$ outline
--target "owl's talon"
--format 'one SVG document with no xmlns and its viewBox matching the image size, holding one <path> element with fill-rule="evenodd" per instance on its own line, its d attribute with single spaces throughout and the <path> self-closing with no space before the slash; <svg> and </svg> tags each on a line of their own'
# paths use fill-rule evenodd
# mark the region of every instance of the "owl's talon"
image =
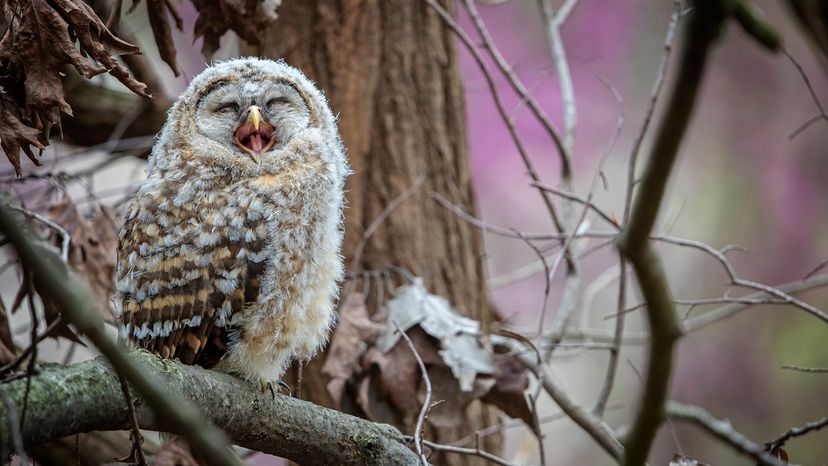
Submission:
<svg viewBox="0 0 828 466">
<path fill-rule="evenodd" d="M 286 391 L 288 396 L 292 396 L 292 392 L 288 384 L 281 380 L 268 380 L 260 382 L 260 389 L 262 393 L 270 393 L 272 398 L 275 399 L 276 393 L 281 391 L 282 387 Z M 275 381 L 276 387 L 273 386 Z"/>
</svg>

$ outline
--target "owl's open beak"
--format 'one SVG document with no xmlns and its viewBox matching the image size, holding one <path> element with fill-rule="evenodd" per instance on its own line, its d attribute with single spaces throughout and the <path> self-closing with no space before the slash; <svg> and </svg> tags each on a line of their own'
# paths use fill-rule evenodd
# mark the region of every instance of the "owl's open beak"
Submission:
<svg viewBox="0 0 828 466">
<path fill-rule="evenodd" d="M 258 106 L 252 105 L 248 107 L 247 120 L 239 126 L 234 133 L 236 145 L 250 154 L 252 158 L 256 163 L 260 163 L 260 155 L 275 144 L 275 127 L 268 122 L 262 119 L 261 111 Z"/>
</svg>

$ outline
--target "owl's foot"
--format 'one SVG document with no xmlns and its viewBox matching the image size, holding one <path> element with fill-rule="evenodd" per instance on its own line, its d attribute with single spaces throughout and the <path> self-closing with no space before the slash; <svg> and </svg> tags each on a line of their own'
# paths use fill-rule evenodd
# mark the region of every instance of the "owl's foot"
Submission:
<svg viewBox="0 0 828 466">
<path fill-rule="evenodd" d="M 292 392 L 288 384 L 281 380 L 264 380 L 260 382 L 260 389 L 262 393 L 270 393 L 273 399 L 275 399 L 276 391 L 281 392 L 283 388 L 288 396 L 292 396 Z"/>
</svg>

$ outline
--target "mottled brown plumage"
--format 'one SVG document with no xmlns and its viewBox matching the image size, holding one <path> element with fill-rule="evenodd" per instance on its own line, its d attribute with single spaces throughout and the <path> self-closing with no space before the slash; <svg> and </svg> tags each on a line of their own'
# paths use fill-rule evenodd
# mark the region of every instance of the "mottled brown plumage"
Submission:
<svg viewBox="0 0 828 466">
<path fill-rule="evenodd" d="M 348 169 L 335 121 L 321 93 L 298 71 L 280 62 L 254 59 L 242 59 L 218 64 L 196 77 L 174 107 L 149 160 L 148 179 L 130 204 L 120 235 L 117 281 L 121 311 L 121 335 L 139 346 L 166 358 L 232 372 L 259 383 L 280 377 L 289 361 L 310 358 L 325 342 L 334 319 L 333 302 L 343 267 L 340 255 L 342 191 Z"/>
</svg>

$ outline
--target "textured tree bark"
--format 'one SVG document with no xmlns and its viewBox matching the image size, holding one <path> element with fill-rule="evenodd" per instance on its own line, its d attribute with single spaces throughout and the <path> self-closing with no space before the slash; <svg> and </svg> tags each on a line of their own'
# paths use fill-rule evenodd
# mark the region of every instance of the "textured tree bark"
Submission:
<svg viewBox="0 0 828 466">
<path fill-rule="evenodd" d="M 135 351 L 133 357 L 159 377 L 159 381 L 199 408 L 204 419 L 223 429 L 236 445 L 288 458 L 309 466 L 330 464 L 361 466 L 418 464 L 418 458 L 408 447 L 399 431 L 390 426 L 370 422 L 289 397 L 280 395 L 271 400 L 271 395 L 259 393 L 258 387 L 233 376 L 158 358 L 145 351 Z M 117 373 L 103 357 L 70 366 L 44 366 L 41 373 L 31 378 L 31 385 L 27 388 L 28 379 L 23 378 L 0 385 L 0 464 L 15 451 L 12 433 L 9 428 L 12 410 L 19 420 L 27 398 L 25 421 L 18 432 L 24 448 L 37 450 L 42 443 L 76 433 L 97 430 L 123 430 L 129 426 L 129 416 Z M 137 392 L 133 392 L 136 419 L 142 428 L 179 434 L 155 415 L 149 405 Z M 74 457 L 70 461 L 60 464 L 77 464 L 78 458 Z"/>
<path fill-rule="evenodd" d="M 469 212 L 476 211 L 467 156 L 464 101 L 453 36 L 425 2 L 408 0 L 319 0 L 284 2 L 274 25 L 267 31 L 261 47 L 244 51 L 284 60 L 301 69 L 325 91 L 335 112 L 340 114 L 340 127 L 354 172 L 347 185 L 345 260 L 349 265 L 364 232 L 386 206 L 423 176 L 425 180 L 418 193 L 396 209 L 368 241 L 356 270 L 378 270 L 392 265 L 401 267 L 422 278 L 431 291 L 447 298 L 459 311 L 488 325 L 491 316 L 487 303 L 482 260 L 482 242 L 479 232 L 433 201 L 429 192 L 437 192 Z M 432 440 L 449 443 L 495 421 L 493 409 L 472 403 L 462 425 L 429 433 Z M 327 380 L 319 371 L 324 355 L 303 370 L 302 397 L 328 406 L 333 405 L 326 389 Z M 479 459 L 455 455 L 437 460 L 438 464 L 479 464 Z M 395 424 L 410 435 L 414 428 L 398 419 L 381 419 Z M 500 441 L 492 436 L 483 447 L 496 452 Z M 450 10 L 454 2 L 442 1 Z"/>
</svg>

